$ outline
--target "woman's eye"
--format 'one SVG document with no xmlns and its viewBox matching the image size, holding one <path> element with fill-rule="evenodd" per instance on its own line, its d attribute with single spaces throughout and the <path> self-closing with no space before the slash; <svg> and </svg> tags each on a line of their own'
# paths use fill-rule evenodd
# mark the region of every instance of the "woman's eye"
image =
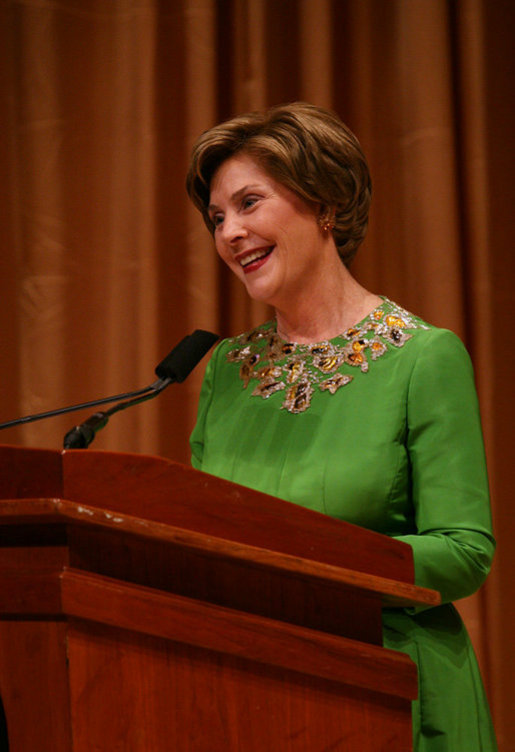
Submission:
<svg viewBox="0 0 515 752">
<path fill-rule="evenodd" d="M 244 209 L 251 208 L 255 205 L 258 200 L 258 197 L 254 196 L 248 196 L 243 199 L 242 204 L 242 208 Z"/>
<path fill-rule="evenodd" d="M 212 217 L 212 222 L 214 226 L 215 227 L 219 226 L 223 221 L 223 215 L 219 214 L 217 214 Z"/>
</svg>

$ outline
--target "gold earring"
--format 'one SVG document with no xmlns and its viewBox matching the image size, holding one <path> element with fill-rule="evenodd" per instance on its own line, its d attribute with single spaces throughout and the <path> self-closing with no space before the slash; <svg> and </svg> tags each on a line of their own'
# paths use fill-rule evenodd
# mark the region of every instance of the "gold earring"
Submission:
<svg viewBox="0 0 515 752">
<path fill-rule="evenodd" d="M 328 216 L 327 215 L 325 216 L 321 216 L 319 219 L 319 224 L 322 230 L 325 232 L 329 231 L 333 229 L 335 225 L 334 221 Z"/>
</svg>

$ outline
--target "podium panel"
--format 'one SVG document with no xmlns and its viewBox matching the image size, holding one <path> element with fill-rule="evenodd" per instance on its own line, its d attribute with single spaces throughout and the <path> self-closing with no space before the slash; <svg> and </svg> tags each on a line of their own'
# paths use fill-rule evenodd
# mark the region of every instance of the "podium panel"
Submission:
<svg viewBox="0 0 515 752">
<path fill-rule="evenodd" d="M 77 450 L 60 452 L 0 446 L 0 692 L 7 721 L 10 752 L 88 752 L 184 750 L 190 752 L 314 752 L 332 749 L 366 752 L 411 750 L 411 701 L 417 694 L 416 667 L 406 655 L 381 647 L 381 607 L 438 604 L 438 594 L 414 586 L 410 546 L 159 458 Z"/>
</svg>

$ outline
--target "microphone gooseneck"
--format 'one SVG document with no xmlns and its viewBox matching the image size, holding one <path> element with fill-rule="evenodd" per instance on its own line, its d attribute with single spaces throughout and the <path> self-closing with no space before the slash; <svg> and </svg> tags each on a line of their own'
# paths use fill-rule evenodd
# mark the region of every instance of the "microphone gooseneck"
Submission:
<svg viewBox="0 0 515 752">
<path fill-rule="evenodd" d="M 142 389 L 52 410 L 0 423 L 0 430 L 22 424 L 112 402 L 118 403 L 108 410 L 96 413 L 79 425 L 68 431 L 64 439 L 64 448 L 86 448 L 93 440 L 97 432 L 106 425 L 110 416 L 114 413 L 155 397 L 171 383 L 183 381 L 218 339 L 218 335 L 202 330 L 195 330 L 192 334 L 185 337 L 159 364 L 155 370 L 158 380 Z"/>
</svg>

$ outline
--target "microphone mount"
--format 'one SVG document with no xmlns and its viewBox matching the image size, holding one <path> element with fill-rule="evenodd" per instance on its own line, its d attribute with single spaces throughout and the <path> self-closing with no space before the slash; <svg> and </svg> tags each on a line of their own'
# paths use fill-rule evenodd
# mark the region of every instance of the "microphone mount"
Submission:
<svg viewBox="0 0 515 752">
<path fill-rule="evenodd" d="M 150 391 L 144 394 L 117 404 L 108 410 L 95 413 L 80 425 L 76 426 L 66 433 L 63 442 L 63 448 L 68 449 L 87 448 L 93 441 L 98 431 L 105 427 L 110 417 L 114 414 L 129 407 L 154 398 L 170 384 L 173 383 L 171 377 L 167 377 L 156 382 L 149 387 Z"/>
</svg>

